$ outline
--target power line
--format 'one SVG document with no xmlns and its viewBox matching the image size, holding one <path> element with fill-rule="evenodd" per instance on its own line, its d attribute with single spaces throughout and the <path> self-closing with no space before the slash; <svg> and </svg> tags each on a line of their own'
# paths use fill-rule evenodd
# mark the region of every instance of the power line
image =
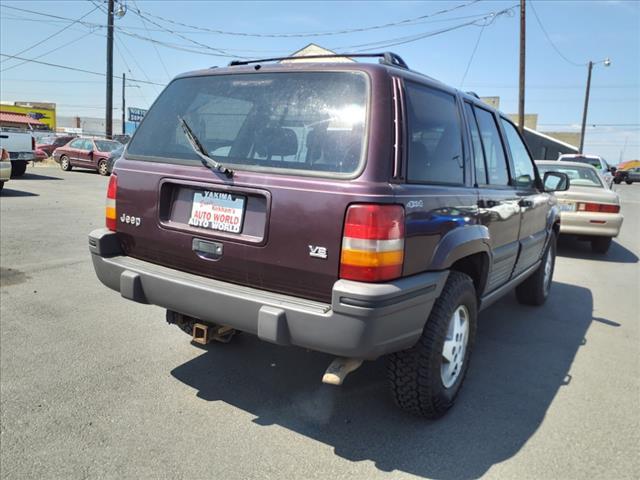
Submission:
<svg viewBox="0 0 640 480">
<path fill-rule="evenodd" d="M 67 42 L 44 53 L 34 58 L 34 60 L 39 59 L 49 54 L 57 51 L 67 46 L 85 38 L 93 33 L 93 31 L 84 34 L 71 40 L 71 41 Z M 26 61 L 22 61 L 22 62 L 15 64 L 1 70 L 0 69 L 0 73 L 2 73 L 25 64 L 30 62 Z"/>
<path fill-rule="evenodd" d="M 486 26 L 486 24 L 481 28 L 477 39 L 470 57 L 461 80 L 459 88 L 461 89 L 467 76 L 469 70 L 480 42 L 483 33 Z"/>
<path fill-rule="evenodd" d="M 135 14 L 160 28 L 163 28 L 166 32 L 176 36 L 193 44 L 205 49 L 211 50 L 217 52 L 219 56 L 233 58 L 238 57 L 230 54 L 224 50 L 214 47 L 207 45 L 192 39 L 170 29 L 144 16 L 139 9 L 132 9 Z M 245 58 L 244 56 L 239 58 Z"/>
<path fill-rule="evenodd" d="M 565 56 L 559 49 L 551 39 L 549 35 L 543 25 L 540 19 L 534 6 L 531 0 L 529 3 L 539 26 L 546 38 L 549 43 L 560 57 L 564 59 L 568 63 L 572 65 L 581 67 L 587 65 L 587 63 L 578 63 L 573 61 Z"/>
<path fill-rule="evenodd" d="M 73 25 L 89 15 L 99 8 L 97 6 L 91 10 L 69 24 L 42 40 L 14 54 L 17 56 L 22 54 L 34 48 L 56 36 L 63 32 Z"/>
<path fill-rule="evenodd" d="M 453 7 L 428 14 L 385 24 L 354 28 L 320 32 L 277 33 L 255 33 L 231 31 L 210 28 L 187 24 L 147 12 L 143 12 L 146 15 L 171 24 L 206 32 L 223 35 L 253 37 L 286 38 L 314 37 L 331 36 L 362 32 L 398 26 L 411 25 L 411 24 L 424 19 L 445 14 L 475 4 L 483 0 L 473 0 L 469 2 L 457 5 Z M 139 9 L 138 13 L 143 14 Z"/>
<path fill-rule="evenodd" d="M 106 77 L 106 73 L 92 71 L 84 69 L 46 62 L 40 61 L 33 59 L 29 59 L 22 57 L 0 53 L 0 56 L 8 58 L 14 58 L 20 60 L 24 60 L 29 62 L 72 71 Z M 163 86 L 165 84 L 150 81 L 140 80 L 131 78 L 127 81 L 132 81 L 138 83 L 154 85 Z M 121 77 L 115 76 L 113 77 L 117 79 Z"/>
<path fill-rule="evenodd" d="M 155 43 L 151 43 L 161 64 L 167 76 L 168 80 L 172 79 L 170 75 L 166 66 L 159 52 Z M 146 21 L 141 17 L 139 17 L 146 31 L 151 39 L 151 35 L 148 29 Z M 133 0 L 133 3 L 138 10 L 139 10 L 137 3 L 135 0 Z"/>
<path fill-rule="evenodd" d="M 484 21 L 485 27 L 495 22 L 498 17 L 505 15 L 513 15 L 512 10 L 519 5 L 515 5 L 496 12 L 492 12 L 478 19 L 444 28 L 439 30 L 424 32 L 407 36 L 393 38 L 379 41 L 341 47 L 334 47 L 334 50 L 360 49 L 356 51 L 367 51 L 377 49 L 382 49 L 390 47 L 409 43 L 450 32 L 455 30 L 469 26 L 483 26 L 477 22 Z"/>
</svg>

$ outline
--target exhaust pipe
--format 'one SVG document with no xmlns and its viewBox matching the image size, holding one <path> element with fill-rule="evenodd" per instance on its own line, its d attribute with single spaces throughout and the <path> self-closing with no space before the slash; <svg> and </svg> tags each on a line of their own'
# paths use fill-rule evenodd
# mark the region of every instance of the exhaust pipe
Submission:
<svg viewBox="0 0 640 480">
<path fill-rule="evenodd" d="M 341 385 L 348 374 L 354 371 L 362 365 L 363 361 L 362 359 L 336 357 L 327 368 L 324 375 L 323 374 L 322 382 L 326 384 L 337 385 Z"/>
</svg>

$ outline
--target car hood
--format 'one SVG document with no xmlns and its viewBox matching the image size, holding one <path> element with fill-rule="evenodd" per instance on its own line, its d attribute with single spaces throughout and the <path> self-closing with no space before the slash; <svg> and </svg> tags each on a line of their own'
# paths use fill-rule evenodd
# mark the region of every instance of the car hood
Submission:
<svg viewBox="0 0 640 480">
<path fill-rule="evenodd" d="M 619 204 L 619 197 L 617 193 L 611 190 L 603 188 L 587 187 L 583 187 L 575 186 L 564 192 L 556 192 L 555 195 L 560 200 L 580 201 L 602 203 L 615 204 Z"/>
</svg>

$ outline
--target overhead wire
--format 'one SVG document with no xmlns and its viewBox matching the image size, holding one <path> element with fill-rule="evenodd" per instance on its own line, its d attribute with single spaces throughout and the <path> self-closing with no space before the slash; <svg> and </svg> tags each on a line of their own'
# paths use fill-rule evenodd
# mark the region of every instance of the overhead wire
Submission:
<svg viewBox="0 0 640 480">
<path fill-rule="evenodd" d="M 312 32 L 265 33 L 259 33 L 230 31 L 199 26 L 188 24 L 164 17 L 146 12 L 144 14 L 164 22 L 196 30 L 223 35 L 265 38 L 263 37 L 274 38 L 319 37 L 326 36 L 331 36 L 362 32 L 398 26 L 402 26 L 410 24 L 417 21 L 444 14 L 479 3 L 481 0 L 472 0 L 472 1 L 457 5 L 453 7 L 437 11 L 432 13 L 388 23 L 347 29 L 342 29 L 330 31 Z"/>
<path fill-rule="evenodd" d="M 469 26 L 476 26 L 481 27 L 480 21 L 488 22 L 486 26 L 493 23 L 499 17 L 505 15 L 511 15 L 513 9 L 519 5 L 515 5 L 496 12 L 492 12 L 478 19 L 447 27 L 442 29 L 414 34 L 406 36 L 372 42 L 341 47 L 333 47 L 334 50 L 342 50 L 344 52 L 349 49 L 358 49 L 357 52 L 379 49 L 410 43 L 423 39 L 443 34 Z"/>
<path fill-rule="evenodd" d="M 162 57 L 159 52 L 157 47 L 155 43 L 151 43 L 159 60 L 161 65 L 162 66 L 164 70 L 168 80 L 170 80 L 171 76 Z M 141 17 L 139 17 L 146 31 L 150 38 L 151 38 L 151 34 L 148 29 L 146 21 Z M 138 8 L 137 1 L 133 0 L 133 4 L 134 4 L 136 8 Z"/>
<path fill-rule="evenodd" d="M 102 72 L 97 72 L 80 68 L 57 64 L 49 62 L 39 61 L 39 60 L 22 57 L 6 54 L 0 52 L 0 56 L 8 58 L 14 58 L 20 60 L 24 60 L 29 62 L 57 68 L 89 74 L 106 77 L 106 74 Z M 164 84 L 155 82 L 132 78 L 130 79 L 126 79 L 133 82 L 153 85 L 164 86 Z M 117 80 L 120 77 L 114 76 Z"/>
<path fill-rule="evenodd" d="M 34 60 L 38 59 L 55 52 L 67 46 L 77 42 L 81 40 L 94 33 L 93 31 L 88 31 L 90 32 L 84 34 L 69 41 L 52 49 L 45 52 L 34 58 Z M 26 61 L 22 61 L 22 62 L 15 64 L 9 66 L 1 70 L 0 69 L 0 73 L 5 72 L 23 65 L 30 62 Z"/>
<path fill-rule="evenodd" d="M 582 67 L 587 65 L 587 63 L 577 63 L 565 56 L 555 44 L 552 40 L 550 36 L 547 32 L 543 25 L 531 0 L 530 0 L 528 5 L 530 5 L 535 18 L 539 26 L 550 45 L 551 45 L 558 55 L 568 63 L 574 66 Z"/>
<path fill-rule="evenodd" d="M 45 38 L 26 48 L 14 54 L 16 55 L 20 55 L 38 46 L 56 36 L 62 33 L 70 27 L 75 24 L 79 22 L 99 8 L 97 6 L 77 19 L 74 20 L 69 24 Z"/>
<path fill-rule="evenodd" d="M 460 82 L 459 88 L 461 89 L 463 85 L 469 71 L 475 55 L 477 51 L 482 35 L 487 24 L 483 24 L 481 28 L 470 57 L 465 69 L 464 73 Z"/>
</svg>

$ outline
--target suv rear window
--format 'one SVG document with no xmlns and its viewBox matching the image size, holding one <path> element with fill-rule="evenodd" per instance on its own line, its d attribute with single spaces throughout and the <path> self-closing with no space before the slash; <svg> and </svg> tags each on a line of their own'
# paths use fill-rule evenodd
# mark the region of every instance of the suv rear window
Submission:
<svg viewBox="0 0 640 480">
<path fill-rule="evenodd" d="M 356 72 L 296 72 L 202 76 L 178 79 L 171 83 L 154 104 L 128 146 L 127 155 L 133 159 L 192 165 L 201 165 L 200 161 L 191 148 L 178 121 L 178 116 L 183 117 L 211 157 L 228 166 L 238 169 L 257 170 L 309 174 L 354 174 L 361 164 L 365 137 L 368 99 L 368 84 L 364 74 Z"/>
</svg>

